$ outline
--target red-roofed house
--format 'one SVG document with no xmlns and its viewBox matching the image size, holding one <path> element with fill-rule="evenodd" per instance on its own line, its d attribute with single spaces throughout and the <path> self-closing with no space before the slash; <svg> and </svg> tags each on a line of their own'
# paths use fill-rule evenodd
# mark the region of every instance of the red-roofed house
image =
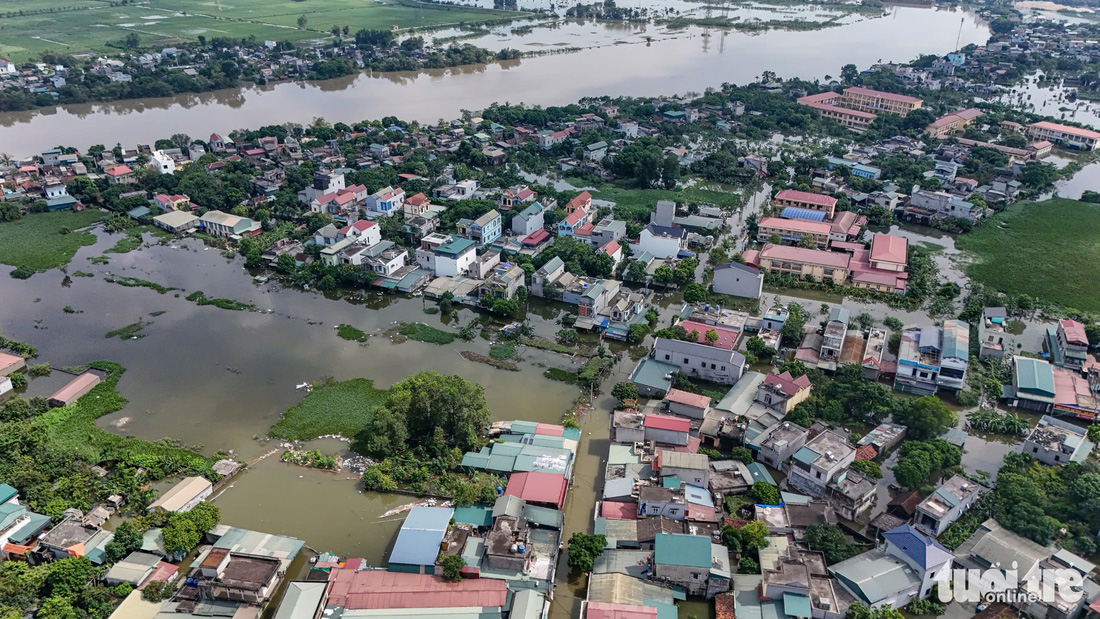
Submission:
<svg viewBox="0 0 1100 619">
<path fill-rule="evenodd" d="M 346 568 L 330 571 L 327 605 L 344 607 L 347 611 L 357 610 L 389 609 L 503 607 L 507 600 L 508 591 L 506 581 L 493 579 L 464 579 L 457 582 L 451 582 L 433 575 L 391 572 L 379 570 L 357 570 Z"/>
<path fill-rule="evenodd" d="M 870 445 L 861 445 L 856 448 L 855 461 L 868 461 L 872 460 L 877 456 L 877 452 L 874 446 Z"/>
<path fill-rule="evenodd" d="M 1080 370 L 1085 366 L 1089 358 L 1088 353 L 1088 342 L 1085 329 L 1082 323 L 1068 319 L 1059 321 L 1054 344 L 1059 350 L 1053 351 L 1055 363 L 1071 369 Z M 1050 346 L 1049 340 L 1047 346 Z"/>
<path fill-rule="evenodd" d="M 711 403 L 711 398 L 673 388 L 669 389 L 664 399 L 665 407 L 672 413 L 696 419 L 703 419 Z"/>
<path fill-rule="evenodd" d="M 407 219 L 413 217 L 421 216 L 425 214 L 430 206 L 430 199 L 422 193 L 418 193 L 405 200 L 403 208 L 404 215 Z"/>
<path fill-rule="evenodd" d="M 563 474 L 540 472 L 512 473 L 504 494 L 510 496 L 515 496 L 528 502 L 554 508 L 561 509 L 565 498 L 567 482 Z"/>
<path fill-rule="evenodd" d="M 739 330 L 732 328 L 716 325 L 710 325 L 690 320 L 686 320 L 679 323 L 689 334 L 694 331 L 698 333 L 697 342 L 702 344 L 706 344 L 726 350 L 735 350 L 739 338 L 741 334 Z M 713 343 L 706 339 L 706 336 L 709 331 L 714 331 L 718 337 Z"/>
<path fill-rule="evenodd" d="M 162 194 L 158 194 L 152 198 L 157 207 L 166 212 L 176 210 L 191 210 L 191 205 L 190 199 L 187 195 L 179 194 L 172 195 Z"/>
<path fill-rule="evenodd" d="M 645 440 L 667 445 L 678 446 L 686 446 L 689 440 L 691 424 L 690 420 L 686 418 L 654 414 L 646 414 L 643 423 Z"/>
<path fill-rule="evenodd" d="M 556 424 L 538 423 L 534 432 L 536 435 L 540 435 L 560 437 L 564 435 L 564 426 Z"/>
<path fill-rule="evenodd" d="M 136 178 L 132 169 L 125 165 L 118 165 L 110 168 L 105 171 L 109 185 L 123 184 L 127 184 L 135 182 Z"/>
<path fill-rule="evenodd" d="M 638 520 L 637 510 L 639 505 L 635 502 L 600 501 L 600 516 L 604 518 L 616 520 Z"/>
<path fill-rule="evenodd" d="M 573 236 L 576 230 L 583 226 L 587 221 L 587 212 L 582 209 L 579 209 L 572 212 L 559 222 L 558 227 L 558 232 L 559 236 Z"/>
<path fill-rule="evenodd" d="M 587 191 L 583 191 L 567 203 L 566 209 L 567 213 L 571 213 L 578 209 L 583 210 L 587 213 L 591 209 L 592 203 L 592 195 Z"/>
<path fill-rule="evenodd" d="M 778 192 L 774 199 L 774 203 L 780 207 L 795 207 L 824 212 L 827 219 L 833 219 L 835 215 L 835 210 L 837 199 L 827 195 L 788 189 Z"/>
<path fill-rule="evenodd" d="M 923 102 L 920 98 L 859 87 L 850 87 L 845 89 L 840 99 L 840 105 L 850 109 L 874 113 L 881 112 L 889 112 L 905 116 L 910 112 L 921 107 Z"/>
<path fill-rule="evenodd" d="M 365 245 L 369 247 L 381 242 L 381 227 L 376 223 L 369 220 L 360 220 L 339 230 L 339 239 L 352 238 L 359 244 Z"/>
<path fill-rule="evenodd" d="M 805 375 L 794 378 L 788 371 L 781 374 L 769 374 L 758 388 L 757 400 L 763 404 L 780 412 L 787 413 L 797 405 L 809 397 L 812 389 L 809 378 Z"/>
<path fill-rule="evenodd" d="M 598 249 L 597 253 L 602 254 L 606 254 L 612 257 L 616 266 L 620 263 L 623 258 L 623 251 L 620 244 L 613 240 L 608 242 Z"/>
</svg>

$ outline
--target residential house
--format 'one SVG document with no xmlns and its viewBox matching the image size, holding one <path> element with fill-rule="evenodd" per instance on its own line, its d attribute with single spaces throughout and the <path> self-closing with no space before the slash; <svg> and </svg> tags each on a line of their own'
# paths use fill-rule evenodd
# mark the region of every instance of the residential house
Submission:
<svg viewBox="0 0 1100 619">
<path fill-rule="evenodd" d="M 128 184 L 136 182 L 136 176 L 132 169 L 125 165 L 116 165 L 105 170 L 109 185 Z"/>
<path fill-rule="evenodd" d="M 405 192 L 400 187 L 394 188 L 387 186 L 366 197 L 366 205 L 371 213 L 386 216 L 390 216 L 403 211 Z"/>
<path fill-rule="evenodd" d="M 510 299 L 514 297 L 519 288 L 525 284 L 525 273 L 523 269 L 514 263 L 500 263 L 495 267 L 490 275 L 480 287 L 480 297 L 488 296 L 497 299 Z"/>
<path fill-rule="evenodd" d="M 311 185 L 299 192 L 298 197 L 301 202 L 309 204 L 314 200 L 327 194 L 334 194 L 346 188 L 345 176 L 341 173 L 317 171 L 313 175 L 313 181 Z"/>
<path fill-rule="evenodd" d="M 152 218 L 154 225 L 172 233 L 178 234 L 196 228 L 199 224 L 200 218 L 187 211 L 170 211 Z"/>
<path fill-rule="evenodd" d="M 1072 462 L 1084 462 L 1096 445 L 1087 439 L 1086 430 L 1067 421 L 1044 415 L 1021 445 L 1020 452 L 1031 456 L 1048 465 L 1057 466 Z"/>
<path fill-rule="evenodd" d="M 536 271 L 532 278 L 532 282 L 531 293 L 535 296 L 546 298 L 549 292 L 546 286 L 552 286 L 561 279 L 563 275 L 567 275 L 564 267 L 564 263 L 560 257 L 554 257 Z"/>
<path fill-rule="evenodd" d="M 981 489 L 980 485 L 960 475 L 954 475 L 939 486 L 934 492 L 923 500 L 916 508 L 915 523 L 916 528 L 932 536 L 938 536 L 960 517 L 976 501 Z"/>
<path fill-rule="evenodd" d="M 1083 324 L 1074 320 L 1064 319 L 1059 321 L 1057 329 L 1048 329 L 1045 347 L 1050 354 L 1054 365 L 1078 371 L 1082 370 L 1088 361 L 1088 338 Z"/>
<path fill-rule="evenodd" d="M 479 182 L 474 179 L 468 179 L 440 187 L 433 190 L 433 197 L 452 201 L 467 200 L 472 198 L 479 187 Z"/>
<path fill-rule="evenodd" d="M 422 193 L 418 193 L 405 199 L 403 206 L 403 211 L 406 219 L 411 219 L 415 217 L 420 217 L 427 213 L 431 204 L 430 199 Z"/>
<path fill-rule="evenodd" d="M 700 536 L 676 534 L 658 534 L 654 540 L 653 579 L 681 587 L 690 595 L 704 596 L 710 598 L 729 589 L 732 576 L 730 566 L 728 549 L 721 545 L 713 544 L 709 536 Z"/>
<path fill-rule="evenodd" d="M 588 215 L 586 211 L 582 209 L 576 209 L 570 213 L 558 223 L 558 236 L 573 236 L 577 230 L 586 224 L 588 219 Z"/>
<path fill-rule="evenodd" d="M 983 311 L 982 318 L 978 326 L 978 337 L 980 345 L 979 360 L 992 359 L 1003 360 L 1007 350 L 1013 352 L 1021 346 L 1018 339 L 1007 331 L 1007 313 L 1005 307 L 985 307 Z"/>
<path fill-rule="evenodd" d="M 698 343 L 657 337 L 650 356 L 655 360 L 675 365 L 684 373 L 724 384 L 734 384 L 741 378 L 745 368 L 745 356 L 738 352 Z"/>
<path fill-rule="evenodd" d="M 339 229 L 334 225 L 330 223 L 317 230 L 314 234 L 313 243 L 325 247 L 330 246 L 341 240 Z"/>
<path fill-rule="evenodd" d="M 514 234 L 525 237 L 535 232 L 544 228 L 545 208 L 538 202 L 533 202 L 513 217 L 511 221 L 511 229 Z"/>
<path fill-rule="evenodd" d="M 523 184 L 505 189 L 501 193 L 497 200 L 498 208 L 502 210 L 509 211 L 536 200 L 538 194 Z"/>
<path fill-rule="evenodd" d="M 677 477 L 681 482 L 705 488 L 708 486 L 709 476 L 709 459 L 704 454 L 688 453 L 666 449 L 660 449 L 653 461 L 652 467 L 659 477 Z"/>
<path fill-rule="evenodd" d="M 797 489 L 815 497 L 825 497 L 827 485 L 837 477 L 841 472 L 849 467 L 855 458 L 855 447 L 851 445 L 845 437 L 832 430 L 826 430 L 814 437 L 794 454 L 788 466 L 788 483 Z"/>
<path fill-rule="evenodd" d="M 783 422 L 774 425 L 767 429 L 762 434 L 755 438 L 750 446 L 756 448 L 756 460 L 777 469 L 781 468 L 785 462 L 806 445 L 809 435 L 808 430 L 796 424 L 789 422 Z"/>
<path fill-rule="evenodd" d="M 661 226 L 650 223 L 641 232 L 635 252 L 636 254 L 647 253 L 657 258 L 674 258 L 687 248 L 687 230 L 683 228 Z"/>
<path fill-rule="evenodd" d="M 827 369 L 834 370 L 839 362 L 847 330 L 850 314 L 847 309 L 839 306 L 830 310 L 829 318 L 824 330 L 821 346 L 819 352 L 819 367 L 823 366 Z"/>
<path fill-rule="evenodd" d="M 150 163 L 156 170 L 162 174 L 170 174 L 175 172 L 176 168 L 175 162 L 172 157 L 161 150 L 157 150 L 150 154 Z"/>
<path fill-rule="evenodd" d="M 933 191 L 921 189 L 915 189 L 911 195 L 906 210 L 906 214 L 918 220 L 928 221 L 949 218 L 961 218 L 972 222 L 984 217 L 984 210 L 976 205 L 953 194 L 941 191 Z"/>
<path fill-rule="evenodd" d="M 894 384 L 894 390 L 921 395 L 934 395 L 938 389 L 938 378 L 941 370 L 942 332 L 940 328 L 933 326 L 913 327 L 903 329 L 897 364 L 897 373 Z"/>
<path fill-rule="evenodd" d="M 343 228 L 338 231 L 338 239 L 348 238 L 352 239 L 358 244 L 364 245 L 369 247 L 381 242 L 381 228 L 377 223 L 367 220 L 360 220 Z"/>
<path fill-rule="evenodd" d="M 670 413 L 694 419 L 703 419 L 710 407 L 711 398 L 677 389 L 669 389 L 663 401 L 664 406 Z"/>
<path fill-rule="evenodd" d="M 433 233 L 421 239 L 421 246 L 416 252 L 417 262 L 420 266 L 433 272 L 438 276 L 452 276 L 464 275 L 469 269 L 476 259 L 476 245 L 474 241 L 437 233 Z"/>
<path fill-rule="evenodd" d="M 877 548 L 830 566 L 829 570 L 837 580 L 863 605 L 875 609 L 888 606 L 892 608 L 902 608 L 920 594 L 922 582 L 920 575 L 904 560 L 882 549 Z"/>
<path fill-rule="evenodd" d="M 735 262 L 714 267 L 714 276 L 712 288 L 715 293 L 720 294 L 754 299 L 761 297 L 764 276 L 761 270 L 752 266 Z"/>
<path fill-rule="evenodd" d="M 488 245 L 500 237 L 502 230 L 502 216 L 494 209 L 473 220 L 463 219 L 458 222 L 458 234 L 476 242 L 480 246 Z"/>
<path fill-rule="evenodd" d="M 690 426 L 690 420 L 684 418 L 655 414 L 647 414 L 643 420 L 644 434 L 644 439 L 659 444 L 679 446 L 688 446 Z"/>
<path fill-rule="evenodd" d="M 965 376 L 968 366 L 970 333 L 969 323 L 954 319 L 945 321 L 942 330 L 942 347 L 940 361 L 940 370 L 937 382 L 938 386 L 945 389 L 957 391 L 964 389 L 966 385 Z"/>
<path fill-rule="evenodd" d="M 988 519 L 965 541 L 955 549 L 955 563 L 959 568 L 978 570 L 987 575 L 992 571 L 1000 572 L 987 580 L 992 585 L 990 593 L 1017 592 L 1017 587 L 1026 591 L 1026 583 L 1040 576 L 1040 571 L 1043 562 L 1051 557 L 1054 552 L 1052 547 L 1041 545 L 1004 528 L 996 520 Z M 1009 579 L 1005 573 L 1009 570 L 1014 570 L 1014 577 Z M 1043 616 L 1066 617 L 1056 614 Z M 1009 588 L 1003 588 L 1007 584 Z"/>
<path fill-rule="evenodd" d="M 810 396 L 812 387 L 809 378 L 804 375 L 794 378 L 788 371 L 780 374 L 768 374 L 758 388 L 756 401 L 771 409 L 784 415 L 788 413 L 796 406 Z"/>
<path fill-rule="evenodd" d="M 840 472 L 835 479 L 828 483 L 826 489 L 826 499 L 840 517 L 853 521 L 859 519 L 865 512 L 871 508 L 875 498 L 875 481 L 858 470 L 849 468 Z"/>
<path fill-rule="evenodd" d="M 910 525 L 906 524 L 881 533 L 884 541 L 882 549 L 888 554 L 908 564 L 920 580 L 920 587 L 915 596 L 920 599 L 928 599 L 938 581 L 946 580 L 953 565 L 954 555 L 932 537 L 923 534 Z"/>
</svg>

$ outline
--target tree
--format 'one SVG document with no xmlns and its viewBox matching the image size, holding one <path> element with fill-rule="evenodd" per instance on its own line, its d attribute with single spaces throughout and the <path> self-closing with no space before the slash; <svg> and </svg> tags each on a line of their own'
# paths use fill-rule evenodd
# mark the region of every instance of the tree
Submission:
<svg viewBox="0 0 1100 619">
<path fill-rule="evenodd" d="M 808 370 L 802 361 L 798 360 L 785 361 L 780 367 L 778 372 L 782 373 L 787 372 L 794 378 L 806 375 Z"/>
<path fill-rule="evenodd" d="M 616 398 L 618 407 L 624 406 L 625 402 L 629 400 L 636 400 L 638 396 L 637 386 L 630 382 L 619 382 L 614 385 L 611 392 L 612 396 Z"/>
<path fill-rule="evenodd" d="M 843 561 L 862 552 L 862 546 L 848 541 L 841 529 L 837 525 L 823 524 L 815 524 L 807 527 L 803 540 L 811 550 L 822 552 L 825 556 L 826 562 L 831 564 Z"/>
<path fill-rule="evenodd" d="M 768 546 L 770 533 L 766 525 L 763 521 L 753 521 L 748 523 L 739 530 L 742 546 L 746 549 L 755 551 Z"/>
<path fill-rule="evenodd" d="M 356 436 L 351 448 L 358 453 L 380 458 L 392 456 L 405 451 L 408 438 L 408 431 L 404 420 L 384 406 L 374 410 L 366 427 Z"/>
<path fill-rule="evenodd" d="M 909 440 L 915 440 L 919 441 L 938 437 L 956 424 L 957 418 L 956 414 L 945 406 L 942 401 L 933 396 L 924 396 L 911 401 L 894 414 L 894 422 L 906 426 Z"/>
<path fill-rule="evenodd" d="M 844 65 L 841 69 L 840 76 L 842 82 L 850 84 L 855 82 L 858 77 L 859 73 L 858 69 L 855 64 L 850 63 Z"/>
<path fill-rule="evenodd" d="M 775 350 L 767 346 L 763 339 L 755 335 L 749 338 L 746 342 L 746 350 L 758 358 L 766 358 L 775 354 Z"/>
<path fill-rule="evenodd" d="M 708 329 L 704 335 L 705 340 L 709 345 L 713 346 L 719 341 L 720 337 L 715 329 Z"/>
<path fill-rule="evenodd" d="M 114 562 L 126 556 L 141 547 L 143 539 L 141 530 L 133 522 L 128 520 L 120 524 L 116 529 L 114 533 L 114 538 L 107 546 L 105 550 L 109 562 Z"/>
<path fill-rule="evenodd" d="M 750 464 L 755 460 L 752 451 L 748 447 L 738 446 L 731 449 L 731 458 L 742 462 L 745 464 Z"/>
<path fill-rule="evenodd" d="M 749 493 L 757 504 L 766 505 L 779 505 L 782 501 L 779 490 L 773 485 L 765 481 L 755 481 Z"/>
<path fill-rule="evenodd" d="M 705 286 L 694 282 L 687 285 L 684 289 L 684 301 L 687 303 L 700 303 L 705 302 L 709 299 L 709 294 Z"/>
<path fill-rule="evenodd" d="M 42 600 L 34 617 L 40 619 L 77 619 L 79 616 L 75 608 L 74 598 L 67 596 L 54 596 Z"/>
<path fill-rule="evenodd" d="M 404 420 L 411 441 L 431 451 L 440 452 L 451 447 L 456 447 L 464 451 L 477 448 L 480 444 L 480 438 L 488 427 L 490 416 L 486 405 L 483 387 L 469 382 L 456 375 L 447 376 L 434 372 L 422 372 L 406 378 L 390 388 L 387 406 L 396 415 Z M 443 444 L 436 445 L 434 439 L 437 429 L 441 429 L 444 437 Z"/>
<path fill-rule="evenodd" d="M 458 555 L 448 555 L 442 559 L 441 563 L 444 578 L 453 582 L 459 582 L 461 579 L 461 570 L 466 567 L 464 559 Z"/>
<path fill-rule="evenodd" d="M 858 602 L 850 606 L 845 619 L 904 619 L 904 615 L 888 606 L 884 606 L 879 608 L 871 609 Z"/>
<path fill-rule="evenodd" d="M 44 590 L 49 597 L 65 597 L 78 595 L 89 581 L 95 576 L 98 570 L 87 557 L 77 557 L 58 560 L 52 563 L 49 572 L 46 577 Z"/>
<path fill-rule="evenodd" d="M 747 556 L 743 556 L 738 563 L 738 574 L 760 574 L 760 565 L 751 557 Z"/>
<path fill-rule="evenodd" d="M 290 274 L 296 271 L 297 267 L 296 258 L 288 252 L 279 255 L 276 261 L 276 267 L 278 271 L 286 274 Z"/>
<path fill-rule="evenodd" d="M 924 441 L 910 440 L 902 444 L 901 455 L 894 466 L 893 471 L 896 479 L 899 484 L 910 489 L 917 489 L 923 486 L 933 472 L 956 466 L 961 462 L 961 453 L 958 448 L 940 439 L 933 439 Z M 1002 481 L 999 475 L 998 484 Z"/>
<path fill-rule="evenodd" d="M 568 559 L 567 563 L 570 568 L 586 573 L 591 571 L 596 557 L 602 554 L 607 543 L 606 537 L 602 535 L 590 535 L 580 532 L 576 532 L 570 537 L 567 550 L 568 554 Z"/>
<path fill-rule="evenodd" d="M 297 18 L 297 25 L 299 29 L 304 29 L 309 21 L 305 15 L 302 15 Z"/>
<path fill-rule="evenodd" d="M 176 133 L 171 136 L 170 140 L 176 147 L 185 150 L 192 144 L 192 139 L 187 134 L 181 133 Z"/>
<path fill-rule="evenodd" d="M 881 479 L 883 475 L 881 467 L 878 463 L 870 460 L 858 460 L 851 463 L 851 468 L 860 472 L 872 479 Z"/>
</svg>

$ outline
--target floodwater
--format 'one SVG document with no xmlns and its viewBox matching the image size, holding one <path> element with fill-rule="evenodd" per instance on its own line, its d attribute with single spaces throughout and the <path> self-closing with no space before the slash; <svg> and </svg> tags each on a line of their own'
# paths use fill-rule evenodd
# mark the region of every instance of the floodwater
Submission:
<svg viewBox="0 0 1100 619">
<path fill-rule="evenodd" d="M 459 349 L 487 353 L 488 342 L 480 338 L 443 347 L 412 341 L 395 346 L 383 335 L 362 345 L 337 338 L 332 326 L 346 322 L 369 332 L 383 330 L 396 320 L 440 324 L 440 316 L 423 314 L 423 300 L 386 297 L 363 306 L 296 290 L 270 291 L 254 284 L 240 262 L 191 240 L 182 248 L 156 246 L 121 255 L 110 254 L 110 265 L 92 265 L 87 260 L 113 245 L 119 237 L 97 232 L 98 244 L 81 249 L 68 271 L 94 272 L 95 278 L 67 277 L 57 269 L 22 281 L 9 278 L 7 266 L 0 273 L 0 327 L 6 336 L 38 346 L 41 360 L 60 367 L 101 359 L 116 361 L 127 367 L 118 388 L 130 401 L 123 410 L 100 419 L 100 425 L 112 431 L 151 440 L 174 437 L 189 445 L 201 444 L 206 454 L 229 449 L 246 462 L 279 447 L 277 442 L 260 440 L 281 414 L 304 396 L 294 385 L 324 376 L 372 378 L 382 388 L 422 369 L 454 374 L 483 385 L 493 418 L 557 422 L 579 393 L 575 387 L 546 379 L 534 362 L 569 366 L 563 355 L 526 353 L 521 372 L 507 372 L 458 357 Z M 382 562 L 402 518 L 379 521 L 378 515 L 413 498 L 362 492 L 354 477 L 282 464 L 275 455 L 236 478 L 216 500 L 227 524 L 297 536 L 314 549 L 367 558 L 373 565 Z M 271 313 L 228 311 L 189 303 L 183 297 L 200 288 L 208 295 L 252 302 Z M 187 289 L 162 295 L 146 288 L 128 288 L 102 281 L 107 272 Z M 104 339 L 106 332 L 140 320 L 150 323 L 137 340 Z M 60 373 L 51 378 L 32 380 L 28 394 L 47 394 L 61 383 Z M 312 443 L 330 454 L 346 446 L 332 440 Z M 464 309 L 457 320 L 464 325 L 478 315 Z M 541 307 L 540 311 L 556 316 L 558 309 Z M 84 313 L 65 314 L 65 305 Z M 539 330 L 556 330 L 551 322 Z"/>
<path fill-rule="evenodd" d="M 1055 192 L 1059 197 L 1075 199 L 1080 199 L 1084 191 L 1088 190 L 1095 191 L 1100 191 L 1100 165 L 1095 162 L 1084 166 L 1070 178 L 1055 183 Z"/>
<path fill-rule="evenodd" d="M 461 109 L 478 110 L 494 102 L 524 102 L 546 106 L 573 102 L 585 96 L 645 96 L 697 92 L 726 83 L 748 83 L 768 69 L 783 77 L 817 79 L 839 74 L 841 66 L 851 62 L 862 68 L 879 61 L 907 61 L 923 53 L 945 53 L 960 45 L 986 42 L 989 28 L 975 13 L 955 8 L 891 7 L 885 17 L 859 20 L 823 30 L 750 33 L 696 27 L 670 32 L 663 26 L 645 24 L 645 34 L 618 24 L 585 26 L 598 34 L 562 38 L 568 46 L 602 45 L 573 53 L 549 55 L 489 65 L 416 72 L 359 75 L 310 84 L 286 83 L 268 87 L 101 104 L 88 104 L 0 115 L 0 145 L 12 155 L 26 155 L 62 143 L 83 149 L 92 144 L 149 143 L 165 135 L 167 128 L 198 137 L 239 128 L 291 122 L 308 123 L 315 117 L 350 122 L 393 115 L 428 122 L 457 116 Z M 597 38 L 609 31 L 617 33 L 615 45 Z M 529 36 L 545 42 L 537 31 Z"/>
<path fill-rule="evenodd" d="M 1076 88 L 1067 86 L 1060 80 L 1056 82 L 1040 82 L 1043 73 L 1039 72 L 1029 76 L 1023 84 L 1015 85 L 995 99 L 1000 102 L 1022 110 L 1050 116 L 1056 119 L 1074 121 L 1096 128 L 1100 126 L 1100 103 L 1086 100 L 1071 100 L 1069 94 L 1076 91 Z"/>
</svg>

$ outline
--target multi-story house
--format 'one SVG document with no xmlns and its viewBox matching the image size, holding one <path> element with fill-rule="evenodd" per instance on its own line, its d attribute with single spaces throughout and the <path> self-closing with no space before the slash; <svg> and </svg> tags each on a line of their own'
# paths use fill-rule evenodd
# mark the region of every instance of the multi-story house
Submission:
<svg viewBox="0 0 1100 619">
<path fill-rule="evenodd" d="M 788 371 L 780 374 L 768 374 L 762 383 L 758 386 L 755 401 L 767 407 L 784 415 L 788 413 L 796 406 L 810 396 L 812 387 L 809 378 L 804 375 L 794 378 Z"/>
<path fill-rule="evenodd" d="M 703 596 L 709 598 L 729 590 L 732 577 L 728 549 L 723 546 L 712 543 L 710 536 L 674 534 L 661 533 L 656 535 L 654 543 L 653 578 L 659 581 L 681 587 L 690 595 Z"/>
<path fill-rule="evenodd" d="M 914 518 L 916 528 L 932 536 L 938 536 L 960 517 L 977 499 L 982 486 L 960 475 L 953 475 L 931 494 L 918 504 Z"/>
<path fill-rule="evenodd" d="M 746 361 L 744 355 L 734 350 L 728 350 L 699 343 L 663 338 L 656 338 L 651 355 L 653 359 L 678 366 L 682 372 L 716 382 L 731 385 L 737 382 L 743 374 Z"/>
<path fill-rule="evenodd" d="M 714 278 L 712 286 L 715 293 L 746 298 L 758 298 L 762 295 L 763 274 L 759 268 L 735 262 L 714 267 Z"/>
<path fill-rule="evenodd" d="M 1078 371 L 1082 370 L 1088 359 L 1088 340 L 1083 323 L 1072 320 L 1060 320 L 1057 329 L 1048 329 L 1045 345 L 1055 365 Z"/>
<path fill-rule="evenodd" d="M 1007 331 L 1007 310 L 1003 307 L 985 307 L 983 311 L 983 315 L 978 327 L 978 335 L 980 346 L 979 359 L 993 359 L 1002 360 L 1007 352 L 1016 350 L 1017 339 Z"/>
<path fill-rule="evenodd" d="M 502 219 L 500 213 L 493 209 L 474 220 L 464 219 L 458 221 L 458 234 L 476 242 L 480 246 L 488 245 L 500 237 L 502 230 Z"/>
<path fill-rule="evenodd" d="M 421 239 L 421 246 L 416 252 L 417 262 L 420 267 L 433 271 L 437 276 L 456 276 L 466 274 L 476 258 L 476 250 L 475 243 L 467 239 L 457 238 L 450 235 L 432 233 Z"/>
<path fill-rule="evenodd" d="M 1071 462 L 1082 462 L 1087 459 L 1095 444 L 1088 440 L 1085 429 L 1063 420 L 1044 415 L 1021 446 L 1020 451 L 1035 458 L 1041 462 L 1053 466 L 1058 466 Z"/>
<path fill-rule="evenodd" d="M 955 391 L 965 389 L 965 376 L 968 366 L 970 334 L 970 328 L 968 323 L 954 319 L 945 321 L 942 330 L 942 346 L 940 362 L 940 371 L 937 380 L 937 385 L 942 388 Z"/>
<path fill-rule="evenodd" d="M 921 395 L 934 395 L 938 389 L 938 379 L 941 369 L 940 365 L 942 348 L 941 339 L 942 334 L 940 328 L 933 326 L 911 327 L 903 330 L 898 356 L 896 376 L 894 386 L 894 390 Z"/>
<path fill-rule="evenodd" d="M 932 537 L 925 535 L 906 524 L 881 533 L 884 540 L 882 549 L 889 555 L 907 563 L 919 578 L 920 584 L 916 597 L 923 599 L 928 598 L 939 581 L 946 580 L 949 571 L 953 566 L 954 555 Z"/>
<path fill-rule="evenodd" d="M 534 202 L 515 215 L 511 221 L 511 229 L 514 234 L 525 237 L 535 232 L 544 228 L 544 224 L 545 210 L 539 202 Z"/>
<path fill-rule="evenodd" d="M 376 214 L 386 216 L 390 216 L 403 211 L 405 194 L 402 188 L 393 188 L 387 186 L 372 194 L 366 198 L 366 204 L 370 212 Z"/>
<path fill-rule="evenodd" d="M 794 487 L 814 497 L 825 497 L 827 485 L 836 478 L 840 472 L 848 468 L 855 459 L 855 447 L 850 444 L 846 438 L 832 430 L 826 430 L 816 436 L 794 454 L 788 464 L 788 482 Z"/>
<path fill-rule="evenodd" d="M 758 447 L 755 459 L 777 469 L 781 468 L 783 464 L 805 445 L 809 437 L 808 430 L 796 424 L 789 422 L 783 422 L 770 428 L 753 440 L 753 445 Z"/>
<path fill-rule="evenodd" d="M 847 331 L 850 314 L 846 308 L 840 307 L 833 307 L 830 312 L 828 321 L 825 327 L 819 356 L 820 362 L 834 370 L 839 361 Z"/>
</svg>

